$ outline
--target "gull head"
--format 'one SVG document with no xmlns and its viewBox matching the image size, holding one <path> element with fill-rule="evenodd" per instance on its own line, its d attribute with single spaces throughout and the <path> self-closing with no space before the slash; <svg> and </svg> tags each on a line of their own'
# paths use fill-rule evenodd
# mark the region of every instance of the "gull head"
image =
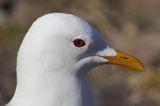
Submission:
<svg viewBox="0 0 160 106">
<path fill-rule="evenodd" d="M 102 37 L 100 33 L 96 31 L 94 27 L 93 27 L 88 23 L 84 20 L 74 15 L 61 13 L 54 13 L 52 14 L 48 14 L 37 19 L 33 24 L 26 35 L 23 41 L 18 54 L 18 62 L 17 71 L 20 71 L 22 67 L 26 72 L 29 67 L 36 70 L 42 70 L 44 71 L 49 70 L 50 72 L 59 73 L 84 75 L 92 68 L 98 65 L 109 63 L 107 64 L 113 64 L 117 65 L 133 70 L 143 71 L 144 69 L 143 65 L 138 59 L 119 50 L 116 50 L 110 47 L 106 40 Z"/>
<path fill-rule="evenodd" d="M 113 49 L 104 39 L 98 31 L 88 23 L 84 20 L 74 15 L 61 13 L 51 13 L 53 14 L 48 14 L 37 19 L 30 28 L 23 40 L 18 53 L 17 60 L 17 85 L 15 93 L 11 101 L 7 106 L 95 106 L 94 98 L 93 97 L 89 85 L 84 77 L 90 69 L 96 66 L 103 64 L 113 64 L 121 66 L 128 69 L 140 71 L 144 70 L 143 64 L 135 57 L 118 50 Z"/>
</svg>

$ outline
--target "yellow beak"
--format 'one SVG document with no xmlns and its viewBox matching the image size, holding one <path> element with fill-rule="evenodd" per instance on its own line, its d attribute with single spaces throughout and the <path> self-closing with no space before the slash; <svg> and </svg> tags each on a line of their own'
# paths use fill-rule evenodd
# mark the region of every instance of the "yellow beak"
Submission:
<svg viewBox="0 0 160 106">
<path fill-rule="evenodd" d="M 121 66 L 128 69 L 139 71 L 144 71 L 144 66 L 141 62 L 140 60 L 139 60 L 135 57 L 123 52 L 119 50 L 116 50 L 117 55 L 115 56 L 104 56 L 104 59 L 105 57 L 108 61 L 108 63 Z"/>
</svg>

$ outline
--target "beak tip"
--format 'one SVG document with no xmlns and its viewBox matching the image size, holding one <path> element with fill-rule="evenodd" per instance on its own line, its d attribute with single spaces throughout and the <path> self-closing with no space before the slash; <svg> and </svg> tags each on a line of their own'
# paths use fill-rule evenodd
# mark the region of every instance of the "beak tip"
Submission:
<svg viewBox="0 0 160 106">
<path fill-rule="evenodd" d="M 144 72 L 145 70 L 145 68 L 143 64 L 139 69 L 140 72 Z"/>
<path fill-rule="evenodd" d="M 145 71 L 145 68 L 142 62 L 138 60 L 136 61 L 139 61 L 139 64 L 136 65 L 138 65 L 137 68 L 138 71 L 143 72 Z"/>
<path fill-rule="evenodd" d="M 139 61 L 139 63 L 133 65 L 133 69 L 130 70 L 140 71 L 138 72 L 144 72 L 145 70 L 145 68 L 143 64 Z"/>
</svg>

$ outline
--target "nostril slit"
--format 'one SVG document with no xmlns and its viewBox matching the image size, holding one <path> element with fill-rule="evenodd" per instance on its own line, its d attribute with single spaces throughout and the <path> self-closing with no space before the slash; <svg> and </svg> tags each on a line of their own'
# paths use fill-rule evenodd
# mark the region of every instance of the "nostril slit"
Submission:
<svg viewBox="0 0 160 106">
<path fill-rule="evenodd" d="M 120 57 L 127 60 L 129 59 L 129 58 L 121 56 Z"/>
</svg>

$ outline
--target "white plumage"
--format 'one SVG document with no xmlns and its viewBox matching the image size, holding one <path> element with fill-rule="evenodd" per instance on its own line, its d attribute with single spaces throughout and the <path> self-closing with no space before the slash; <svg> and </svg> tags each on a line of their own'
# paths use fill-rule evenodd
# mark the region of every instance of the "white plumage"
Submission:
<svg viewBox="0 0 160 106">
<path fill-rule="evenodd" d="M 17 60 L 17 85 L 15 93 L 12 99 L 6 106 L 95 106 L 95 101 L 90 89 L 89 85 L 85 77 L 86 73 L 92 68 L 98 65 L 103 64 L 109 61 L 103 56 L 113 56 L 113 57 L 117 55 L 116 51 L 110 47 L 108 45 L 96 30 L 85 21 L 78 17 L 70 14 L 60 13 L 52 13 L 41 17 L 35 21 L 29 30 L 24 39 L 19 50 Z"/>
</svg>

